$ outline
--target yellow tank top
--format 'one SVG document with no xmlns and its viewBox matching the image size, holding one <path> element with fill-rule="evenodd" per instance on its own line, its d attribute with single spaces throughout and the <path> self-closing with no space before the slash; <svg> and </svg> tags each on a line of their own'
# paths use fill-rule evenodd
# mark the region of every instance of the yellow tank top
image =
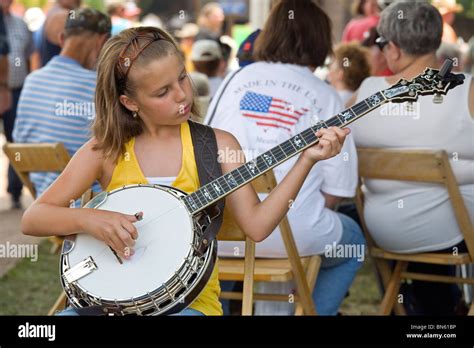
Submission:
<svg viewBox="0 0 474 348">
<path fill-rule="evenodd" d="M 200 186 L 198 174 L 194 154 L 194 150 L 188 121 L 181 124 L 182 160 L 180 172 L 171 186 L 175 187 L 189 193 L 196 191 Z M 125 151 L 124 155 L 120 157 L 113 173 L 111 181 L 107 188 L 108 192 L 125 185 L 138 184 L 147 184 L 148 182 L 141 170 L 134 151 L 135 138 L 132 138 L 125 146 Z M 218 276 L 217 262 L 209 281 L 200 294 L 196 299 L 189 307 L 199 311 L 206 315 L 221 315 L 223 314 L 221 305 L 219 301 L 220 289 Z"/>
</svg>

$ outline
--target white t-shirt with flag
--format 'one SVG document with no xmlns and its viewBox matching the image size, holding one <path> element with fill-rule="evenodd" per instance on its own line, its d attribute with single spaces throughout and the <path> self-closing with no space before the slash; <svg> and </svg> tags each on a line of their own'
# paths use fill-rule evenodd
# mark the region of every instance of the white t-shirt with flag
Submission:
<svg viewBox="0 0 474 348">
<path fill-rule="evenodd" d="M 211 102 L 204 123 L 231 133 L 239 140 L 248 161 L 253 158 L 312 126 L 320 120 L 326 120 L 342 110 L 342 103 L 336 91 L 314 75 L 308 67 L 289 64 L 257 62 L 227 76 Z M 357 157 L 352 136 L 348 136 L 340 155 L 318 163 L 312 169 L 296 199 L 292 202 L 288 217 L 300 255 L 323 254 L 326 246 L 339 242 L 342 234 L 342 225 L 336 213 L 326 208 L 322 191 L 328 194 L 341 197 L 354 197 L 357 180 Z M 258 257 L 286 257 L 286 251 L 278 227 L 267 239 L 257 245 L 256 253 Z M 243 256 L 243 242 L 219 242 L 219 256 Z M 295 156 L 274 169 L 276 178 L 279 183 L 293 166 L 299 156 Z M 224 160 L 232 160 L 234 154 L 222 154 Z M 264 199 L 266 195 L 260 195 L 260 199 Z"/>
</svg>

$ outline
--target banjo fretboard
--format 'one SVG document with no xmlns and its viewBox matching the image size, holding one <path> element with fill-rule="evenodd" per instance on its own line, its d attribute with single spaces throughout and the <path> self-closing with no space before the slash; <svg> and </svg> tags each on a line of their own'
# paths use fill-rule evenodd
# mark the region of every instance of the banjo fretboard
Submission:
<svg viewBox="0 0 474 348">
<path fill-rule="evenodd" d="M 382 92 L 377 92 L 368 98 L 341 112 L 326 121 L 322 121 L 265 152 L 252 160 L 201 187 L 193 193 L 183 198 L 184 203 L 192 214 L 194 214 L 214 204 L 218 201 L 234 191 L 247 184 L 271 169 L 279 165 L 312 145 L 316 144 L 319 140 L 315 133 L 320 129 L 335 126 L 340 127 L 344 127 L 376 108 L 388 101 L 388 100 Z"/>
</svg>

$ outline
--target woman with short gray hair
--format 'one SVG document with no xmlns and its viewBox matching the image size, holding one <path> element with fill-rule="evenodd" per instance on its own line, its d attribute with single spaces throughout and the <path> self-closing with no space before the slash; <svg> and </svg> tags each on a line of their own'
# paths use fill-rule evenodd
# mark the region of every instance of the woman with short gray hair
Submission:
<svg viewBox="0 0 474 348">
<path fill-rule="evenodd" d="M 381 44 L 391 42 L 404 51 L 405 54 L 413 57 L 425 55 L 430 55 L 437 50 L 441 43 L 442 32 L 443 30 L 442 18 L 437 9 L 427 3 L 421 2 L 397 2 L 388 7 L 381 13 L 381 17 L 377 29 L 379 34 L 384 40 Z"/>
<path fill-rule="evenodd" d="M 467 74 L 465 83 L 445 96 L 442 104 L 434 104 L 431 97 L 422 97 L 408 109 L 406 104 L 387 104 L 371 113 L 352 127 L 356 145 L 362 147 L 445 150 L 450 155 L 452 167 L 471 219 L 474 220 L 474 155 L 472 151 L 474 128 L 474 89 L 472 76 Z M 460 252 L 465 246 L 447 191 L 440 185 L 421 183 L 378 180 L 365 180 L 366 205 L 364 218 L 372 237 L 379 246 L 389 251 L 400 253 L 413 253 L 439 251 L 452 252 L 456 246 Z M 410 79 L 422 73 L 426 67 L 440 68 L 435 54 L 442 41 L 442 18 L 437 9 L 426 2 L 397 2 L 384 9 L 377 29 L 380 35 L 377 44 L 386 57 L 389 69 L 394 72 L 394 77 L 370 77 L 364 81 L 356 95 L 349 103 L 358 102 L 378 91 L 385 89 L 402 78 Z M 420 307 L 410 312 L 417 314 L 454 314 L 460 301 L 460 292 L 456 285 L 413 281 L 413 290 Z M 445 266 L 410 264 L 410 271 L 448 275 L 452 270 Z"/>
</svg>

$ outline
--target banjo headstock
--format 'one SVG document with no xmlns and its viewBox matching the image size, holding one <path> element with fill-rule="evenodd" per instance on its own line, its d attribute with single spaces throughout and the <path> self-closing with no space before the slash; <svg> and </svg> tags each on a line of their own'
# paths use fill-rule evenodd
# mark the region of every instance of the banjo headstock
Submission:
<svg viewBox="0 0 474 348">
<path fill-rule="evenodd" d="M 451 73 L 454 61 L 450 59 L 447 59 L 440 70 L 430 68 L 426 68 L 424 72 L 411 80 L 402 79 L 389 88 L 383 91 L 383 93 L 387 100 L 393 103 L 412 102 L 417 101 L 419 96 L 426 95 L 435 95 L 434 102 L 438 103 L 442 102 L 442 95 L 446 95 L 448 91 L 459 85 L 463 84 L 465 77 L 463 74 L 457 74 Z"/>
</svg>

